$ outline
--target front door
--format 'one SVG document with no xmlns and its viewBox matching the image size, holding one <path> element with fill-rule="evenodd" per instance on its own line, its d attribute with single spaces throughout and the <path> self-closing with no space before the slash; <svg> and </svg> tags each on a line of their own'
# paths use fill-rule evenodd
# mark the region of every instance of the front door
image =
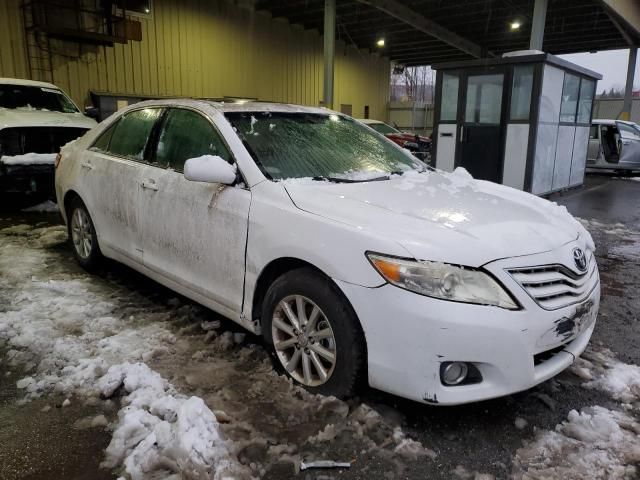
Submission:
<svg viewBox="0 0 640 480">
<path fill-rule="evenodd" d="M 232 316 L 240 314 L 243 297 L 245 254 L 251 193 L 247 188 L 189 181 L 182 174 L 185 160 L 206 155 L 217 155 L 232 163 L 233 158 L 213 124 L 201 113 L 190 109 L 172 108 L 165 115 L 157 137 L 157 146 L 150 165 L 145 166 L 140 177 L 142 181 L 140 208 L 140 216 L 144 266 L 214 303 L 223 309 L 222 313 Z"/>
<path fill-rule="evenodd" d="M 505 80 L 505 70 L 497 70 L 490 73 L 470 73 L 463 77 L 461 92 L 461 107 L 458 113 L 458 142 L 456 166 L 464 167 L 476 178 L 501 183 L 503 166 L 502 154 L 503 136 L 503 106 L 505 102 L 504 86 Z"/>
<path fill-rule="evenodd" d="M 587 164 L 593 164 L 597 163 L 601 155 L 600 132 L 599 133 L 600 126 L 597 124 L 592 124 L 590 128 L 589 140 L 587 158 Z"/>
</svg>

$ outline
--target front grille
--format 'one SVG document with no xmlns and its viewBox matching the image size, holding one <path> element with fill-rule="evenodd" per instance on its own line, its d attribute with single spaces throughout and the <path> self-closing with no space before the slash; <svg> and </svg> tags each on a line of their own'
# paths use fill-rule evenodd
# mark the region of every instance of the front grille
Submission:
<svg viewBox="0 0 640 480">
<path fill-rule="evenodd" d="M 11 156 L 20 155 L 28 153 L 58 153 L 62 146 L 84 134 L 88 130 L 84 128 L 58 127 L 14 127 L 0 130 L 0 156 Z"/>
<path fill-rule="evenodd" d="M 593 254 L 589 254 L 587 272 L 579 274 L 562 265 L 550 265 L 520 268 L 507 270 L 511 275 L 536 302 L 541 307 L 548 310 L 555 310 L 581 301 L 589 295 L 598 282 L 598 274 L 596 262 Z"/>
</svg>

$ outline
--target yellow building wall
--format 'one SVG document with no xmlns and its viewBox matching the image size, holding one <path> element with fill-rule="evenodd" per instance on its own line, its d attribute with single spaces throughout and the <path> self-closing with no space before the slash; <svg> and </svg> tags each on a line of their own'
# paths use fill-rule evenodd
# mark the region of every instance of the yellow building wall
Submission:
<svg viewBox="0 0 640 480">
<path fill-rule="evenodd" d="M 53 81 L 81 105 L 89 104 L 89 90 L 132 95 L 210 97 L 249 97 L 264 100 L 317 106 L 322 99 L 323 69 L 323 41 L 318 32 L 305 30 L 282 19 L 273 19 L 266 15 L 235 6 L 223 0 L 154 0 L 150 17 L 130 17 L 142 23 L 142 41 L 106 47 L 52 41 L 53 59 Z M 337 42 L 336 48 L 334 108 L 339 111 L 341 104 L 351 104 L 354 117 L 363 117 L 365 104 L 370 106 L 370 118 L 386 119 L 389 90 L 389 60 Z M 0 77 L 30 78 L 22 17 L 19 0 L 0 0 Z"/>
</svg>

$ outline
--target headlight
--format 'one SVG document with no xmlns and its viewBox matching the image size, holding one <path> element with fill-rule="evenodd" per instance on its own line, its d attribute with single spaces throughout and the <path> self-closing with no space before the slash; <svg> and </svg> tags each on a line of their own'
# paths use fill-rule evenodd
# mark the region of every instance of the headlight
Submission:
<svg viewBox="0 0 640 480">
<path fill-rule="evenodd" d="M 378 272 L 390 283 L 404 289 L 423 295 L 446 300 L 496 306 L 508 309 L 518 309 L 519 307 L 505 290 L 488 274 L 476 269 L 437 262 L 419 261 L 390 257 L 368 252 L 367 257 Z"/>
</svg>

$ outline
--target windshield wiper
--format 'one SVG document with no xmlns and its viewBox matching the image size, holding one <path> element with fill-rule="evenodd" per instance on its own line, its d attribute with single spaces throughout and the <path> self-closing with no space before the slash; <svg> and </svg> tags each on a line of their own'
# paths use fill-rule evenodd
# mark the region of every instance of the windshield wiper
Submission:
<svg viewBox="0 0 640 480">
<path fill-rule="evenodd" d="M 380 181 L 389 180 L 389 175 L 378 176 L 380 177 L 363 178 L 361 179 L 344 177 L 326 176 L 316 176 L 312 177 L 313 180 L 320 181 L 328 181 L 334 183 L 359 183 L 375 181 Z"/>
</svg>

